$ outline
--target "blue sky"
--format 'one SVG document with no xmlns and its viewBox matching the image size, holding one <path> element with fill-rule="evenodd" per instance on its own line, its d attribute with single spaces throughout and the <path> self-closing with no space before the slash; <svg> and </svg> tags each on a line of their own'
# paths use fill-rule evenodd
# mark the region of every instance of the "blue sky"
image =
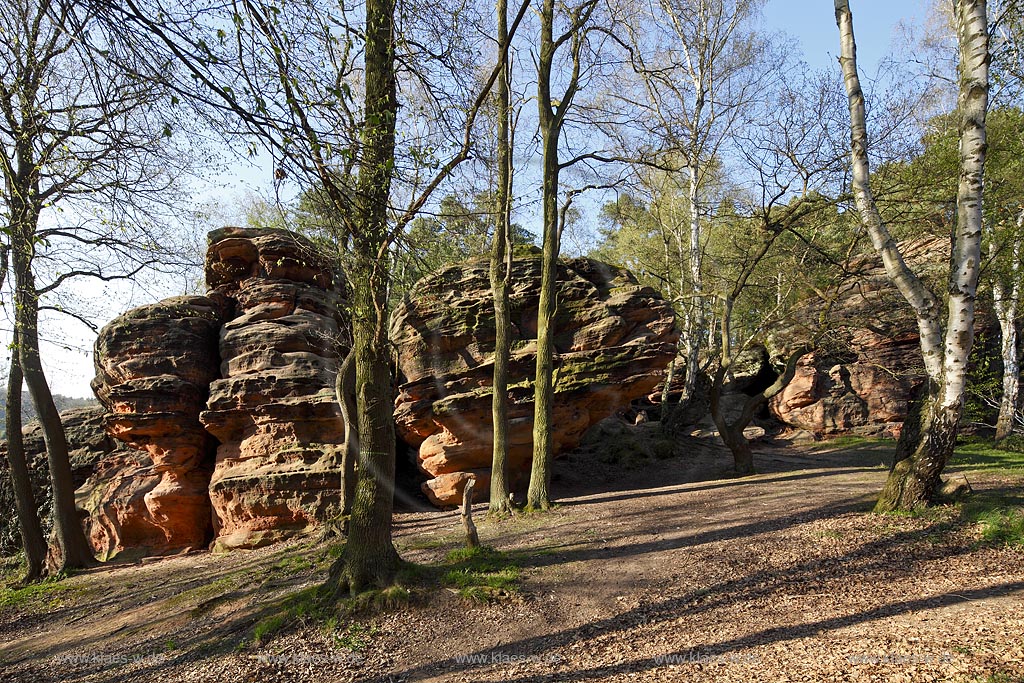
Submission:
<svg viewBox="0 0 1024 683">
<path fill-rule="evenodd" d="M 773 30 L 783 31 L 798 40 L 803 50 L 805 59 L 812 68 L 820 68 L 833 64 L 838 50 L 838 30 L 835 23 L 833 2 L 826 0 L 768 0 L 763 11 L 766 26 Z M 850 0 L 858 46 L 858 60 L 863 71 L 869 73 L 874 71 L 880 59 L 893 50 L 893 37 L 900 22 L 920 23 L 926 15 L 927 3 L 923 0 Z"/>
</svg>

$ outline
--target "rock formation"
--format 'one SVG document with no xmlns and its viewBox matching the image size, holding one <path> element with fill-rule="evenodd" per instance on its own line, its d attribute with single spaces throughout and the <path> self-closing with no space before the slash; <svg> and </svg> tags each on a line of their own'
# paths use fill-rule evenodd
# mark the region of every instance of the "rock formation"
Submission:
<svg viewBox="0 0 1024 683">
<path fill-rule="evenodd" d="M 206 272 L 209 295 L 172 298 L 127 312 L 103 328 L 96 343 L 94 390 L 108 412 L 103 420 L 108 434 L 128 446 L 104 458 L 77 495 L 95 551 L 106 558 L 130 549 L 156 554 L 206 546 L 212 538 L 218 547 L 255 547 L 301 531 L 327 515 L 327 509 L 338 496 L 340 477 L 339 445 L 345 429 L 333 395 L 340 332 L 340 284 L 326 259 L 305 239 L 286 231 L 227 228 L 210 233 Z"/>
<path fill-rule="evenodd" d="M 116 449 L 116 444 L 105 431 L 103 422 L 106 412 L 101 405 L 67 409 L 60 414 L 68 443 L 74 483 L 76 487 L 81 486 L 93 472 L 98 462 Z M 51 523 L 52 498 L 45 446 L 41 425 L 36 421 L 32 421 L 23 428 L 24 449 L 39 515 L 45 533 L 49 534 Z M 11 512 L 0 517 L 0 554 L 9 555 L 20 551 L 21 543 L 13 493 L 7 471 L 6 441 L 0 441 L 0 509 Z"/>
<path fill-rule="evenodd" d="M 220 443 L 209 491 L 214 513 L 214 528 L 218 547 L 251 547 L 268 543 L 315 524 L 326 516 L 331 503 L 338 501 L 344 426 L 333 390 L 341 345 L 340 282 L 326 260 L 309 242 L 285 231 L 257 231 L 229 228 L 211 234 L 206 264 L 206 279 L 213 292 L 231 303 L 231 311 L 219 334 L 220 378 L 212 381 L 207 409 L 199 416 L 203 425 Z"/>
<path fill-rule="evenodd" d="M 787 387 L 769 403 L 773 414 L 788 426 L 810 432 L 818 437 L 847 433 L 896 436 L 908 411 L 908 401 L 915 387 L 924 377 L 916 322 L 912 311 L 887 278 L 879 258 L 868 255 L 854 268 L 858 275 L 848 284 L 834 308 L 834 318 L 842 321 L 819 348 L 801 360 L 796 375 Z M 900 245 L 907 261 L 928 279 L 948 257 L 948 239 L 924 238 Z M 784 348 L 797 336 L 789 330 L 775 334 L 776 342 Z"/>
<path fill-rule="evenodd" d="M 490 291 L 487 261 L 476 261 L 446 269 L 417 283 L 413 296 L 397 307 L 391 318 L 391 336 L 397 348 L 401 378 L 394 416 L 400 436 L 416 450 L 417 465 L 429 478 L 422 489 L 434 503 L 447 505 L 460 503 L 462 489 L 470 476 L 478 479 L 475 491 L 487 492 L 492 445 L 491 408 L 494 332 L 493 300 Z M 665 368 L 675 352 L 676 331 L 672 309 L 653 289 L 640 286 L 628 271 L 588 259 L 563 260 L 559 265 L 555 344 L 556 350 L 555 453 L 576 446 L 586 429 L 639 397 L 645 396 L 662 379 Z M 510 471 L 521 474 L 528 468 L 532 450 L 533 391 L 531 382 L 536 355 L 537 310 L 541 270 L 539 255 L 515 260 L 510 286 L 513 347 L 510 375 Z"/>
<path fill-rule="evenodd" d="M 104 420 L 108 434 L 130 447 L 102 461 L 88 483 L 78 491 L 78 505 L 88 512 L 89 537 L 96 552 L 106 559 L 129 548 L 160 552 L 205 546 L 209 539 L 211 513 L 208 492 L 214 443 L 197 419 L 205 404 L 209 384 L 217 375 L 217 335 L 224 312 L 224 303 L 206 296 L 176 297 L 128 311 L 102 328 L 95 345 L 96 376 L 91 386 L 109 412 Z"/>
</svg>

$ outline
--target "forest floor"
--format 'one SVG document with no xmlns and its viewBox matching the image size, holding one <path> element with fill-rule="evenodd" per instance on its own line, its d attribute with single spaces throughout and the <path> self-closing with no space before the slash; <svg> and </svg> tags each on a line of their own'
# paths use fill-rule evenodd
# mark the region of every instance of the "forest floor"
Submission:
<svg viewBox="0 0 1024 683">
<path fill-rule="evenodd" d="M 410 602 L 324 624 L 307 619 L 297 627 L 255 641 L 254 629 L 281 608 L 281 599 L 323 581 L 332 558 L 328 545 L 305 541 L 222 555 L 198 553 L 136 564 L 102 567 L 27 591 L 0 593 L 0 681 L 373 681 L 378 683 L 416 681 L 841 681 L 1024 681 L 1024 547 L 983 541 L 984 525 L 966 518 L 963 505 L 900 517 L 869 512 L 885 478 L 893 443 L 758 448 L 755 476 L 734 479 L 727 454 L 695 438 L 680 458 L 620 466 L 573 457 L 559 462 L 553 486 L 559 505 L 551 512 L 501 521 L 485 520 L 483 504 L 475 506 L 482 539 L 519 568 L 510 571 L 518 587 L 491 591 L 487 600 L 467 599 L 455 586 L 414 593 Z M 406 561 L 438 565 L 463 542 L 457 512 L 432 510 L 399 513 L 395 521 L 395 540 Z M 988 467 L 983 460 L 962 466 L 976 492 L 972 500 L 1024 504 L 1024 468 Z"/>
</svg>

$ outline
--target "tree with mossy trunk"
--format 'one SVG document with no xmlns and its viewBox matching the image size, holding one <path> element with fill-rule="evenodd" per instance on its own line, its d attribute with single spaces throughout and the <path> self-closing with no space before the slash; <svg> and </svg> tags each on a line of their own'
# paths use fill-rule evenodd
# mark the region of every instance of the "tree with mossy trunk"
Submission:
<svg viewBox="0 0 1024 683">
<path fill-rule="evenodd" d="M 495 196 L 496 219 L 493 231 L 489 277 L 494 300 L 495 328 L 492 392 L 493 449 L 490 485 L 489 513 L 500 516 L 513 512 L 510 497 L 508 463 L 508 385 L 511 348 L 511 326 L 509 289 L 512 263 L 511 226 L 512 171 L 511 136 L 511 106 L 510 101 L 511 75 L 510 60 L 505 58 L 497 84 L 497 184 Z M 498 45 L 505 45 L 508 39 L 508 13 L 507 0 L 498 0 L 496 13 Z"/>
<path fill-rule="evenodd" d="M 550 487 L 553 453 L 554 366 L 555 362 L 553 323 L 557 304 L 557 269 L 564 213 L 559 206 L 560 173 L 567 165 L 560 160 L 559 151 L 566 116 L 580 90 L 588 26 L 597 7 L 597 0 L 587 0 L 567 11 L 568 26 L 561 35 L 555 36 L 556 0 L 543 0 L 540 12 L 540 39 L 537 66 L 539 127 L 541 135 L 542 161 L 542 194 L 543 220 L 542 271 L 537 324 L 537 354 L 535 370 L 533 443 L 531 472 L 526 504 L 530 510 L 546 510 L 551 506 Z M 569 72 L 561 99 L 555 96 L 552 89 L 556 84 L 559 48 L 568 44 Z"/>
<path fill-rule="evenodd" d="M 870 184 L 865 101 L 858 74 L 853 19 L 848 0 L 835 0 L 836 19 L 840 35 L 840 62 L 848 96 L 851 125 L 852 190 L 860 219 L 894 284 L 915 311 L 927 380 L 917 408 L 916 428 L 900 439 L 889 476 L 875 509 L 879 511 L 909 509 L 935 501 L 940 491 L 942 472 L 953 453 L 964 404 L 968 360 L 973 343 L 975 303 L 981 260 L 983 177 L 986 149 L 986 117 L 988 105 L 989 65 L 987 9 L 985 0 L 955 0 L 954 11 L 959 49 L 959 97 L 958 101 L 960 168 L 955 228 L 949 266 L 946 318 L 943 322 L 940 300 L 908 266 L 878 211 Z"/>
</svg>

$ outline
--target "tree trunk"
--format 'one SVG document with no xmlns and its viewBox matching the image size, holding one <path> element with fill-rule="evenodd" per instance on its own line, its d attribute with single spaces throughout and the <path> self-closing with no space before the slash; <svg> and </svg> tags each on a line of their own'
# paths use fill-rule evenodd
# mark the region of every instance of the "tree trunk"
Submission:
<svg viewBox="0 0 1024 683">
<path fill-rule="evenodd" d="M 559 120 L 551 105 L 551 72 L 555 48 L 553 36 L 554 0 L 544 0 L 541 12 L 541 34 L 538 77 L 538 100 L 543 151 L 543 238 L 542 277 L 537 324 L 537 353 L 535 383 L 535 405 L 532 466 L 527 498 L 527 509 L 544 511 L 550 507 L 550 483 L 553 454 L 552 420 L 554 395 L 553 376 L 554 359 L 553 332 L 553 319 L 556 307 L 556 287 L 559 234 L 558 197 L 559 179 L 558 143 L 560 135 Z"/>
<path fill-rule="evenodd" d="M 21 537 L 26 558 L 27 570 L 25 581 L 34 581 L 42 576 L 45 566 L 47 546 L 39 517 L 23 446 L 21 405 L 23 377 L 19 357 L 19 336 L 15 328 L 7 388 L 6 430 L 8 447 L 7 454 Z"/>
<path fill-rule="evenodd" d="M 345 426 L 345 441 L 342 459 L 341 498 L 340 508 L 342 516 L 349 516 L 354 502 L 357 479 L 356 463 L 359 457 L 358 414 L 355 393 L 356 378 L 355 369 L 355 354 L 353 348 L 348 351 L 336 377 L 335 386 L 336 399 L 340 407 Z"/>
<path fill-rule="evenodd" d="M 49 571 L 54 574 L 91 565 L 96 563 L 85 535 L 76 509 L 73 478 L 65 433 L 42 368 L 39 351 L 38 324 L 38 297 L 31 268 L 32 262 L 34 226 L 20 220 L 13 231 L 12 257 L 16 286 L 16 306 L 15 323 L 19 338 L 19 361 L 43 431 L 51 482 L 53 502 L 53 524 L 57 545 L 50 559 Z"/>
<path fill-rule="evenodd" d="M 723 442 L 733 455 L 734 461 L 734 470 L 739 474 L 754 474 L 753 454 L 749 442 L 745 436 L 744 431 L 760 408 L 768 401 L 784 389 L 794 377 L 799 360 L 812 350 L 810 346 L 804 346 L 797 349 L 788 359 L 785 369 L 771 386 L 746 400 L 740 414 L 734 422 L 728 423 L 721 409 L 721 397 L 725 377 L 728 371 L 728 361 L 724 361 L 715 375 L 711 391 L 711 414 Z"/>
<path fill-rule="evenodd" d="M 701 231 L 700 226 L 698 168 L 692 160 L 688 171 L 690 176 L 689 197 L 690 208 L 689 225 L 689 255 L 690 273 L 693 297 L 692 312 L 687 324 L 687 361 L 685 373 L 685 386 L 683 396 L 684 401 L 692 396 L 696 385 L 704 336 L 706 335 L 703 292 Z"/>
<path fill-rule="evenodd" d="M 854 195 L 862 222 L 882 260 L 889 277 L 915 311 L 920 332 L 922 353 L 929 379 L 927 397 L 921 407 L 920 429 L 910 429 L 900 442 L 888 480 L 875 510 L 908 509 L 933 502 L 941 485 L 940 475 L 953 452 L 963 407 L 968 359 L 973 343 L 974 309 L 979 271 L 982 222 L 982 182 L 986 147 L 985 124 L 988 100 L 988 36 L 985 0 L 956 0 L 955 11 L 960 52 L 960 94 L 958 111 L 960 120 L 960 180 L 957 199 L 957 223 L 949 270 L 947 318 L 943 335 L 938 302 L 906 264 L 879 214 L 870 189 L 864 100 L 857 71 L 853 23 L 848 0 L 835 0 L 836 17 L 841 39 L 841 63 L 849 99 L 851 119 L 851 159 Z"/>
<path fill-rule="evenodd" d="M 510 209 L 512 183 L 510 137 L 510 72 L 506 46 L 502 55 L 502 70 L 497 83 L 498 114 L 497 149 L 498 174 L 496 203 L 497 213 L 494 231 L 490 268 L 490 280 L 494 298 L 495 330 L 492 407 L 493 445 L 490 486 L 489 513 L 499 516 L 512 513 L 508 476 L 508 378 L 511 344 L 511 328 L 508 287 L 511 274 Z M 508 43 L 507 0 L 499 0 L 497 6 L 497 39 L 500 47 Z"/>
<path fill-rule="evenodd" d="M 941 405 L 941 391 L 930 383 L 922 389 L 922 395 L 912 408 L 911 413 L 904 423 L 898 444 L 895 460 L 884 488 L 874 509 L 878 512 L 915 509 L 934 501 L 941 487 L 941 474 L 955 445 L 961 406 L 947 408 Z"/>
<path fill-rule="evenodd" d="M 1001 332 L 1001 354 L 1003 369 L 1002 390 L 999 413 L 996 425 L 995 441 L 998 443 L 1008 437 L 1014 429 L 1019 392 L 1019 378 L 1018 339 L 1016 320 L 1020 296 L 1020 263 L 1022 244 L 1021 228 L 1024 221 L 1024 213 L 1018 220 L 1018 231 L 1014 238 L 1010 267 L 1010 286 L 1006 287 L 997 274 L 993 287 L 994 308 Z"/>
<path fill-rule="evenodd" d="M 358 480 L 345 550 L 332 570 L 330 582 L 336 593 L 356 593 L 368 587 L 385 587 L 392 582 L 400 561 L 391 536 L 395 469 L 395 443 L 392 388 L 387 330 L 389 263 L 386 251 L 389 229 L 387 212 L 394 166 L 395 134 L 397 108 L 394 33 L 394 0 L 367 0 L 364 68 L 365 118 L 362 127 L 362 144 L 356 203 L 356 233 L 353 237 L 352 299 L 353 339 L 360 448 Z"/>
<path fill-rule="evenodd" d="M 466 544 L 468 548 L 478 548 L 481 546 L 478 531 L 472 518 L 472 508 L 474 493 L 475 479 L 471 478 L 467 482 L 463 491 L 463 499 L 460 508 L 460 515 L 466 536 Z"/>
</svg>

